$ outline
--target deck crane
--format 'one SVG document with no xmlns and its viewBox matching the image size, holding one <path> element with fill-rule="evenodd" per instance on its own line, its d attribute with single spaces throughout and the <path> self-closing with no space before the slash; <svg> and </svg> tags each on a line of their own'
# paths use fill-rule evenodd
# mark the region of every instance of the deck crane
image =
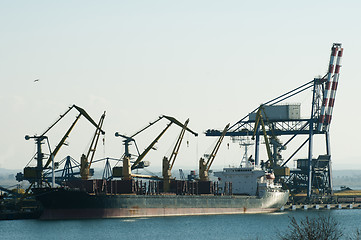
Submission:
<svg viewBox="0 0 361 240">
<path fill-rule="evenodd" d="M 200 158 L 199 165 L 199 173 L 200 181 L 209 181 L 208 173 L 213 162 L 219 149 L 225 135 L 230 125 L 231 124 L 227 124 L 222 132 L 220 137 L 218 139 L 215 146 L 212 151 L 210 155 L 207 156 L 208 159 L 206 163 L 204 158 Z"/>
<path fill-rule="evenodd" d="M 165 156 L 164 155 L 162 166 L 163 186 L 163 188 L 164 192 L 168 192 L 170 188 L 171 172 L 172 169 L 179 151 L 181 145 L 186 129 L 189 122 L 189 119 L 187 119 L 183 126 L 180 134 L 177 140 L 173 150 L 169 158 L 169 159 Z"/>
<path fill-rule="evenodd" d="M 31 184 L 31 186 L 35 184 L 38 187 L 42 187 L 44 182 L 43 175 L 43 170 L 47 169 L 52 162 L 54 164 L 54 159 L 57 154 L 65 142 L 74 127 L 81 116 L 83 116 L 99 130 L 102 134 L 106 133 L 101 129 L 99 127 L 83 108 L 78 107 L 74 104 L 51 125 L 44 133 L 39 136 L 36 135 L 32 136 L 26 135 L 25 138 L 26 140 L 33 139 L 35 140 L 37 147 L 37 152 L 35 158 L 37 161 L 37 167 L 24 167 L 24 179 L 28 180 Z M 53 151 L 51 151 L 50 146 L 48 139 L 46 135 L 56 124 L 70 112 L 74 108 L 80 113 L 76 117 L 75 121 L 72 124 L 63 137 L 57 145 Z M 47 161 L 43 166 L 43 160 L 46 159 L 45 155 L 42 149 L 42 144 L 44 144 L 44 140 L 46 140 L 49 148 L 50 153 Z M 53 173 L 53 185 L 54 183 L 55 177 Z M 54 170 L 54 166 L 52 166 L 53 171 Z"/>
<path fill-rule="evenodd" d="M 98 144 L 101 131 L 105 116 L 105 110 L 104 112 L 100 119 L 93 137 L 89 148 L 87 154 L 88 155 L 82 154 L 81 158 L 80 169 L 80 173 L 81 177 L 83 180 L 87 180 L 89 177 L 90 169 L 95 153 L 97 145 Z M 89 159 L 90 157 L 90 161 Z"/>
<path fill-rule="evenodd" d="M 122 137 L 126 140 L 123 140 L 125 147 L 125 153 L 123 159 L 123 166 L 121 169 L 121 174 L 119 174 L 122 178 L 124 180 L 129 180 L 138 175 L 136 175 L 131 173 L 131 170 L 133 170 L 137 168 L 147 154 L 154 146 L 173 123 L 183 128 L 185 126 L 176 119 L 172 117 L 164 115 L 162 115 L 156 120 L 134 134 L 130 137 L 120 134 L 117 131 L 115 134 L 116 137 Z M 137 150 L 138 150 L 134 137 L 138 134 L 142 132 L 163 118 L 164 118 L 170 121 L 160 134 L 156 137 L 146 149 L 140 154 L 139 155 L 133 164 L 131 166 L 130 161 L 131 155 L 129 151 L 129 146 L 131 142 L 134 142 L 136 146 Z M 187 127 L 185 127 L 186 130 L 192 133 L 196 136 L 198 136 L 198 134 L 194 132 L 190 129 Z M 147 176 L 143 176 L 141 177 L 145 177 Z"/>
</svg>

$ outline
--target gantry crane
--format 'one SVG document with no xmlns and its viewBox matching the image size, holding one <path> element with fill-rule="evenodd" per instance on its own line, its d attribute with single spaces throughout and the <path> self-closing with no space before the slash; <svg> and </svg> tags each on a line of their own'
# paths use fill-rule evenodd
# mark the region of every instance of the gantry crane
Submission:
<svg viewBox="0 0 361 240">
<path fill-rule="evenodd" d="M 294 117 L 276 118 L 269 119 L 268 123 L 263 130 L 263 135 L 289 137 L 285 144 L 275 143 L 279 149 L 283 149 L 298 136 L 306 136 L 307 138 L 289 156 L 285 161 L 279 163 L 282 172 L 287 170 L 283 169 L 290 160 L 294 159 L 295 155 L 308 144 L 308 154 L 307 158 L 297 159 L 297 169 L 291 171 L 289 176 L 283 178 L 292 191 L 306 191 L 309 199 L 318 192 L 328 195 L 332 195 L 332 176 L 331 161 L 330 134 L 329 132 L 335 100 L 339 77 L 339 73 L 341 66 L 341 61 L 343 54 L 343 49 L 340 43 L 334 43 L 331 49 L 331 53 L 328 70 L 326 75 L 322 77 L 316 78 L 263 104 L 272 113 L 272 107 L 282 107 L 279 104 L 292 97 L 301 94 L 312 88 L 311 113 L 309 118 Z M 256 111 L 260 108 L 256 109 L 231 126 L 225 136 L 237 137 L 241 138 L 246 137 L 255 132 L 255 165 L 260 167 L 260 156 L 259 152 L 260 136 L 260 132 L 255 128 L 259 128 L 255 122 L 256 119 L 250 117 L 256 115 Z M 325 136 L 326 153 L 315 158 L 313 156 L 314 134 Z M 206 131 L 206 136 L 220 136 L 222 131 L 210 129 Z M 269 155 L 268 159 L 273 159 Z"/>
<path fill-rule="evenodd" d="M 205 162 L 205 159 L 201 157 L 199 161 L 199 175 L 200 181 L 209 181 L 209 176 L 208 174 L 211 166 L 213 162 L 220 147 L 224 137 L 225 136 L 230 125 L 231 124 L 227 124 L 223 130 L 220 137 L 218 139 L 215 146 L 210 154 L 205 157 L 209 158 L 207 160 L 207 162 Z"/>
</svg>

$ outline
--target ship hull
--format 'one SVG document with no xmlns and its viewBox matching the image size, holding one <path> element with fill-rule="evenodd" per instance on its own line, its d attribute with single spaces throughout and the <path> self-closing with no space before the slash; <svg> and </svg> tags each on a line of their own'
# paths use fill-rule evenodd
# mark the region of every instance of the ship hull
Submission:
<svg viewBox="0 0 361 240">
<path fill-rule="evenodd" d="M 44 210 L 41 219 L 78 219 L 101 218 L 149 217 L 164 216 L 206 215 L 229 214 L 262 213 L 274 212 L 283 206 L 288 201 L 288 192 L 281 191 L 271 192 L 266 192 L 263 197 L 231 195 L 133 195 L 92 195 L 82 191 L 67 190 L 60 188 L 56 189 L 43 190 L 37 193 L 37 199 L 43 204 Z"/>
</svg>

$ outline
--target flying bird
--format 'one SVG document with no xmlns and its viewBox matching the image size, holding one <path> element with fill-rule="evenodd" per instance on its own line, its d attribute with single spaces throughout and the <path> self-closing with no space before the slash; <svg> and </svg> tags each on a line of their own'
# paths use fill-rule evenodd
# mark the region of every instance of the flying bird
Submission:
<svg viewBox="0 0 361 240">
<path fill-rule="evenodd" d="M 35 79 L 34 82 L 38 82 L 39 80 L 40 79 Z"/>
</svg>

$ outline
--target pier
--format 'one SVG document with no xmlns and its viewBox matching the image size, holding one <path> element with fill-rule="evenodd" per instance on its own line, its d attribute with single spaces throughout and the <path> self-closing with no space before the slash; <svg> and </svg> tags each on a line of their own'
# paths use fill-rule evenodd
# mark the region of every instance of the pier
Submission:
<svg viewBox="0 0 361 240">
<path fill-rule="evenodd" d="M 281 211 L 295 211 L 304 210 L 302 211 L 311 210 L 329 210 L 348 209 L 361 209 L 361 203 L 354 204 L 352 203 L 342 203 L 337 204 L 288 204 L 281 208 Z"/>
<path fill-rule="evenodd" d="M 292 197 L 293 201 L 285 205 L 281 210 L 288 210 L 292 211 L 301 210 L 322 210 L 345 209 L 361 209 L 361 190 L 347 190 L 345 191 L 337 191 L 331 196 L 327 198 L 322 199 L 318 199 L 318 201 L 310 202 L 312 203 L 306 201 L 306 194 L 297 194 Z"/>
</svg>

